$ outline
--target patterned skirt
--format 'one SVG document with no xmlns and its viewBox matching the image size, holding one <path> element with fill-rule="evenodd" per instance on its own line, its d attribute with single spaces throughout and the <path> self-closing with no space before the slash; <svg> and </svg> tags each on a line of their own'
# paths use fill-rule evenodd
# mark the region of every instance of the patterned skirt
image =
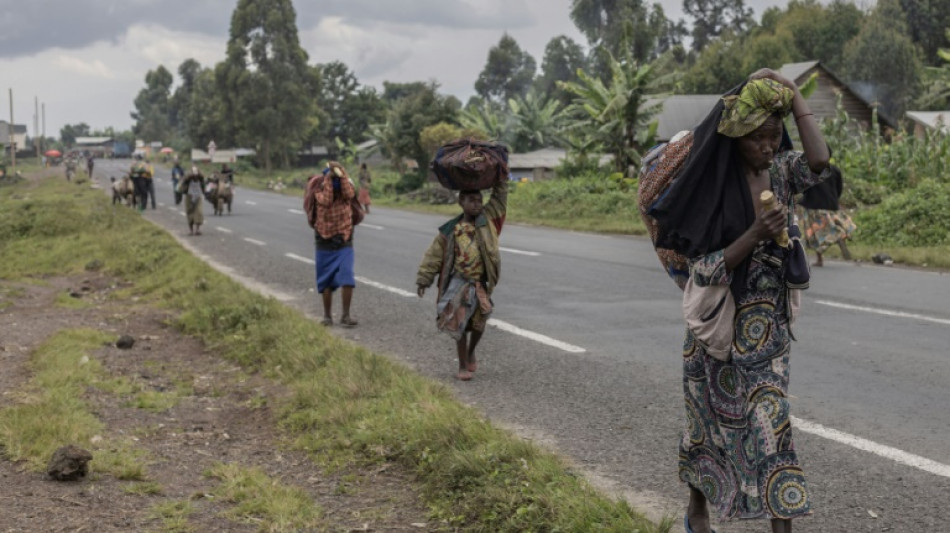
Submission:
<svg viewBox="0 0 950 533">
<path fill-rule="evenodd" d="M 721 519 L 792 518 L 809 514 L 810 506 L 805 479 L 794 449 L 787 396 L 789 351 L 786 344 L 775 352 L 775 356 L 759 361 L 744 361 L 734 355 L 732 362 L 724 362 L 711 358 L 688 331 L 684 347 L 684 387 L 687 425 L 679 447 L 679 476 L 681 480 L 702 491 Z M 755 336 L 756 320 L 751 316 L 747 329 Z M 749 339 L 737 339 L 738 350 Z"/>
</svg>

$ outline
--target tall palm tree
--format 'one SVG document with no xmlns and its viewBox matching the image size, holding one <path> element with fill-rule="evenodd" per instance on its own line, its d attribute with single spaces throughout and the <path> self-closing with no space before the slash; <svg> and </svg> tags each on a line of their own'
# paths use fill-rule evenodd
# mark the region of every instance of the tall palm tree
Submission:
<svg viewBox="0 0 950 533">
<path fill-rule="evenodd" d="M 507 117 L 497 105 L 487 100 L 483 100 L 468 105 L 459 113 L 459 122 L 465 129 L 483 131 L 490 139 L 502 142 L 510 142 L 511 140 L 508 135 L 509 130 Z"/>
<path fill-rule="evenodd" d="M 525 97 L 517 96 L 509 100 L 508 104 L 511 118 L 512 140 L 512 149 L 517 152 L 534 150 L 548 146 L 564 146 L 563 130 L 566 124 L 567 115 L 560 102 L 556 99 L 540 96 L 532 89 Z"/>
</svg>

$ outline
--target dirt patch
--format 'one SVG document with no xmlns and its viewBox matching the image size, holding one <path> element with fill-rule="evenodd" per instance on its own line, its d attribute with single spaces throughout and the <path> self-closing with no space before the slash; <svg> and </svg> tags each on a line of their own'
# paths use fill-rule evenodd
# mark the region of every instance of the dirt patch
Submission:
<svg viewBox="0 0 950 533">
<path fill-rule="evenodd" d="M 35 284 L 0 282 L 0 408 L 22 401 L 17 392 L 31 379 L 30 353 L 50 336 L 63 329 L 90 328 L 106 332 L 118 339 L 123 333 L 136 339 L 130 350 L 105 345 L 93 353 L 110 375 L 122 378 L 137 393 L 120 394 L 89 387 L 84 398 L 104 425 L 108 439 L 129 441 L 146 466 L 145 480 L 122 480 L 96 470 L 96 459 L 91 460 L 89 477 L 75 482 L 58 482 L 5 458 L 0 461 L 0 531 L 97 531 L 260 531 L 261 522 L 231 519 L 224 515 L 234 504 L 212 496 L 216 482 L 204 474 L 216 463 L 232 463 L 258 468 L 282 484 L 303 489 L 323 511 L 323 531 L 435 531 L 435 524 L 426 524 L 426 511 L 410 473 L 390 464 L 364 469 L 353 468 L 328 475 L 301 453 L 283 447 L 272 407 L 289 392 L 279 384 L 244 370 L 209 351 L 198 340 L 182 335 L 170 326 L 171 314 L 113 296 L 121 281 L 90 272 L 86 276 L 49 278 Z M 152 513 L 157 504 L 189 501 L 194 509 L 185 529 L 168 529 Z"/>
</svg>

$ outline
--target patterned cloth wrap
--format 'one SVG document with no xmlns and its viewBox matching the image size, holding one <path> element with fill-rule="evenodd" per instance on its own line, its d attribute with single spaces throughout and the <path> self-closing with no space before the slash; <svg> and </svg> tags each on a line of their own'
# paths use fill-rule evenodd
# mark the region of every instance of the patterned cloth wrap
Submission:
<svg viewBox="0 0 950 533">
<path fill-rule="evenodd" d="M 659 145 L 651 150 L 644 158 L 639 173 L 638 206 L 643 221 L 653 242 L 655 243 L 658 231 L 658 223 L 649 213 L 650 209 L 668 189 L 688 156 L 693 143 L 693 135 L 690 130 L 674 136 L 669 143 Z M 689 277 L 688 261 L 686 257 L 672 250 L 659 248 L 654 248 L 664 269 L 682 291 Z"/>
<path fill-rule="evenodd" d="M 790 111 L 794 94 L 791 90 L 780 83 L 771 79 L 765 78 L 750 81 L 743 87 L 738 95 L 723 96 L 724 108 L 717 132 L 731 138 L 743 137 L 760 127 L 772 114 L 779 113 L 784 117 Z"/>
</svg>

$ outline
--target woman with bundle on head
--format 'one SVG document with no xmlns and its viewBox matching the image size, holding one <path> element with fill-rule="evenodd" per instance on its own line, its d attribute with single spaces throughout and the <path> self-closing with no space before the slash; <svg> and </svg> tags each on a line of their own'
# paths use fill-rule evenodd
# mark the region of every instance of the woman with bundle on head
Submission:
<svg viewBox="0 0 950 533">
<path fill-rule="evenodd" d="M 688 328 L 684 345 L 683 378 L 687 424 L 679 446 L 679 478 L 689 485 L 690 500 L 684 521 L 688 533 L 710 533 L 709 502 L 722 519 L 770 518 L 773 533 L 791 532 L 791 519 L 810 513 L 810 503 L 805 478 L 793 445 L 788 398 L 789 361 L 797 286 L 789 282 L 794 253 L 774 242 L 789 229 L 791 196 L 830 177 L 829 151 L 814 117 L 794 82 L 771 70 L 763 68 L 722 98 L 703 122 L 692 131 L 692 145 L 682 167 L 664 195 L 651 206 L 649 213 L 659 224 L 654 246 L 688 257 L 688 283 L 700 289 L 717 286 L 735 305 L 723 323 L 729 336 L 721 352 L 697 340 L 693 327 Z M 791 113 L 805 151 L 794 152 L 783 120 Z M 766 208 L 760 197 L 763 192 L 773 194 L 778 207 Z"/>
</svg>

